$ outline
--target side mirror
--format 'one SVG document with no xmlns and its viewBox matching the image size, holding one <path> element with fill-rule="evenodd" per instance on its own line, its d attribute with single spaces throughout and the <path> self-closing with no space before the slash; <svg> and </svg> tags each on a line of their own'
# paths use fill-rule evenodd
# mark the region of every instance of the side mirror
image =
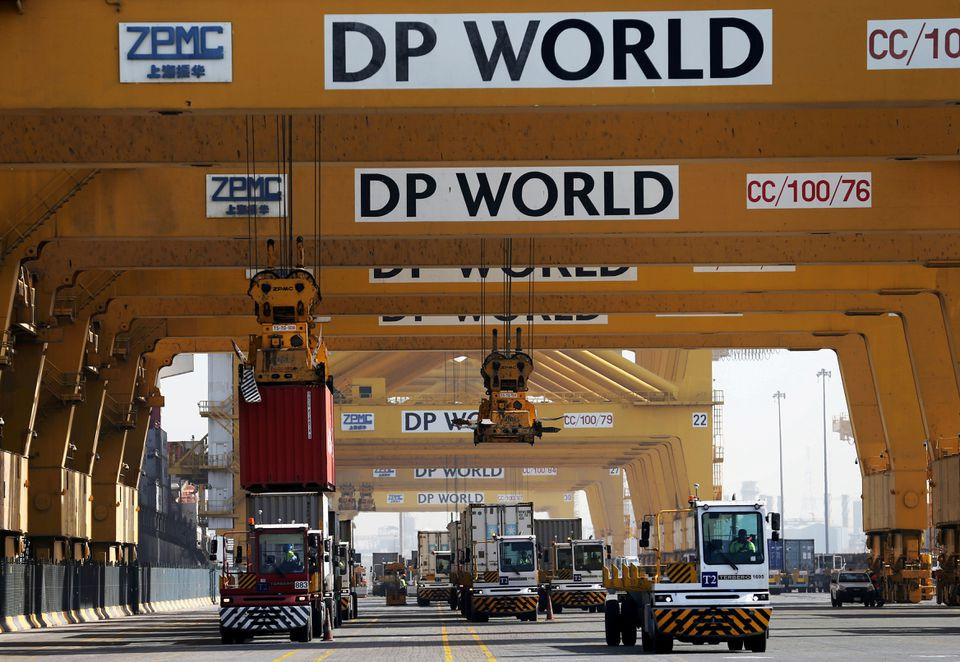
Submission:
<svg viewBox="0 0 960 662">
<path fill-rule="evenodd" d="M 612 557 L 612 548 L 609 544 L 605 546 L 606 554 L 606 559 L 611 561 Z"/>
<path fill-rule="evenodd" d="M 235 564 L 239 564 L 243 562 L 243 549 L 242 545 L 237 545 L 235 549 L 234 556 Z"/>
<path fill-rule="evenodd" d="M 542 553 L 542 560 L 544 564 L 550 563 L 550 550 L 548 549 L 544 549 Z"/>
<path fill-rule="evenodd" d="M 332 551 L 332 542 L 330 538 L 325 538 L 323 543 L 323 547 L 324 551 L 328 554 Z"/>
<path fill-rule="evenodd" d="M 772 531 L 777 532 L 781 531 L 781 515 L 778 513 L 770 513 L 770 523 Z"/>
<path fill-rule="evenodd" d="M 638 546 L 642 548 L 648 548 L 650 545 L 650 521 L 641 521 L 641 534 L 640 539 L 638 542 Z"/>
<path fill-rule="evenodd" d="M 780 539 L 780 532 L 778 531 L 773 531 L 771 535 L 771 539 L 774 541 L 779 541 Z"/>
<path fill-rule="evenodd" d="M 212 557 L 216 557 L 218 550 L 218 540 L 214 537 L 209 544 L 209 552 Z"/>
</svg>

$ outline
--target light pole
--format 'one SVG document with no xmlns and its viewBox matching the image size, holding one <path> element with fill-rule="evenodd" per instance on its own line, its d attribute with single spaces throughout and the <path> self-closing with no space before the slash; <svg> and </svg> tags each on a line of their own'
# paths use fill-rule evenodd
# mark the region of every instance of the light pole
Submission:
<svg viewBox="0 0 960 662">
<path fill-rule="evenodd" d="M 824 516 L 825 538 L 825 553 L 829 555 L 829 502 L 828 479 L 827 448 L 826 398 L 825 390 L 827 379 L 831 377 L 831 372 L 825 369 L 821 369 L 817 374 L 818 380 L 822 378 L 823 408 L 823 438 L 824 460 Z"/>
<path fill-rule="evenodd" d="M 780 513 L 782 522 L 783 538 L 786 538 L 784 498 L 783 460 L 781 402 L 787 395 L 779 390 L 773 394 L 773 398 L 777 400 L 778 418 L 779 454 L 780 499 L 781 497 L 780 508 Z"/>
</svg>

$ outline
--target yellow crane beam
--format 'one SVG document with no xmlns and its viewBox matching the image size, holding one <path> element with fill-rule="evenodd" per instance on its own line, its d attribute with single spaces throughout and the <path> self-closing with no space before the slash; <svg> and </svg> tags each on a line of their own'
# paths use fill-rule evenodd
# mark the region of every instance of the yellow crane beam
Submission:
<svg viewBox="0 0 960 662">
<path fill-rule="evenodd" d="M 624 105 L 663 109 L 716 108 L 751 106 L 794 107 L 885 105 L 933 105 L 954 102 L 955 71 L 936 67 L 931 44 L 923 43 L 913 67 L 925 69 L 920 76 L 899 58 L 921 27 L 908 21 L 885 20 L 878 29 L 868 22 L 905 13 L 897 0 L 851 0 L 842 5 L 826 0 L 811 0 L 801 6 L 786 1 L 723 14 L 747 22 L 751 50 L 743 62 L 708 61 L 709 52 L 722 52 L 722 28 L 712 33 L 700 14 L 703 4 L 688 0 L 670 5 L 681 27 L 680 34 L 669 35 L 665 18 L 642 12 L 623 12 L 623 5 L 609 0 L 589 3 L 526 2 L 520 15 L 515 4 L 461 3 L 453 14 L 448 4 L 436 0 L 419 4 L 412 18 L 409 3 L 398 0 L 361 4 L 340 0 L 319 5 L 308 0 L 292 0 L 283 11 L 265 15 L 259 5 L 210 0 L 201 7 L 187 0 L 169 0 L 160 11 L 149 2 L 127 2 L 118 15 L 113 6 L 53 0 L 2 17 L 2 57 L 11 67 L 0 107 L 5 111 L 76 109 L 81 110 L 272 112 L 278 109 L 312 111 L 327 108 L 411 108 L 564 107 L 583 106 L 583 85 L 591 86 L 591 103 L 599 109 Z M 624 19 L 647 20 L 655 39 L 672 41 L 681 50 L 685 41 L 714 42 L 696 62 L 670 63 L 660 54 L 623 56 L 621 73 L 602 54 L 613 46 L 612 16 L 602 12 L 618 12 Z M 491 20 L 507 20 L 515 31 L 532 30 L 529 71 L 516 72 L 516 82 L 502 71 L 487 83 L 464 32 L 469 20 L 477 21 L 474 47 L 491 48 Z M 169 39 L 164 33 L 119 31 L 117 23 L 149 22 L 174 39 L 173 21 L 206 21 L 212 33 L 182 34 L 187 52 L 200 52 L 205 71 L 171 71 L 167 84 L 149 84 L 168 74 L 157 67 L 155 80 L 148 78 L 154 42 Z M 554 61 L 565 18 L 585 19 L 590 27 L 590 55 L 564 75 Z M 950 17 L 956 6 L 949 0 L 921 0 L 911 8 L 910 17 Z M 368 24 L 379 36 L 347 40 L 343 22 Z M 397 19 L 430 23 L 413 37 L 395 37 Z M 384 50 L 379 66 L 371 64 L 371 44 Z M 118 75 L 118 50 L 122 72 L 146 61 L 145 69 Z M 821 48 L 809 49 L 811 34 L 817 35 Z M 216 84 L 190 84 L 191 80 L 227 81 Z M 411 49 L 408 45 L 423 37 L 425 44 Z M 527 23 L 532 15 L 541 20 L 533 27 Z"/>
<path fill-rule="evenodd" d="M 325 113 L 320 153 L 323 163 L 438 163 L 446 161 L 540 161 L 546 153 L 558 161 L 634 160 L 653 161 L 792 159 L 813 161 L 904 158 L 955 159 L 960 142 L 959 111 L 954 105 L 919 106 L 835 108 L 739 108 L 734 113 L 692 109 L 664 112 L 627 107 L 596 109 L 571 107 L 544 120 L 542 114 L 525 110 L 460 110 L 456 113 L 421 110 L 415 113 L 391 110 Z M 183 165 L 234 164 L 244 172 L 248 152 L 261 173 L 277 159 L 275 142 L 259 140 L 248 148 L 246 115 L 222 114 L 145 115 L 72 113 L 55 115 L 7 114 L 0 132 L 0 164 L 25 168 L 56 166 L 133 168 Z M 309 163 L 316 159 L 312 116 L 294 117 L 293 155 L 296 162 Z M 259 136 L 273 130 L 272 118 L 254 118 L 262 122 Z"/>
</svg>

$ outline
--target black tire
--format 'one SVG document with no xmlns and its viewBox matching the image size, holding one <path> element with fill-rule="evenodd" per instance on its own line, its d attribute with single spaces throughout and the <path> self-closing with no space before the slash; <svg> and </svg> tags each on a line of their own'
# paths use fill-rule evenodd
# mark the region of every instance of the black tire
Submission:
<svg viewBox="0 0 960 662">
<path fill-rule="evenodd" d="M 596 607 L 597 614 L 598 613 L 604 613 L 605 609 L 605 603 L 602 603 Z"/>
<path fill-rule="evenodd" d="M 311 641 L 313 637 L 312 619 L 311 617 L 304 626 L 290 631 L 290 640 L 294 642 L 307 643 Z"/>
<path fill-rule="evenodd" d="M 765 652 L 767 647 L 767 638 L 765 633 L 751 637 L 746 640 L 745 645 L 750 652 L 759 653 Z"/>
<path fill-rule="evenodd" d="M 311 611 L 311 619 L 314 632 L 323 633 L 324 625 L 324 616 L 323 612 L 322 601 L 312 605 Z"/>
<path fill-rule="evenodd" d="M 528 612 L 527 616 L 527 620 L 533 622 L 537 622 L 538 618 L 538 615 L 536 610 L 535 609 L 530 612 Z"/>
<path fill-rule="evenodd" d="M 359 597 L 356 593 L 352 593 L 352 618 L 358 618 L 358 597 Z"/>
<path fill-rule="evenodd" d="M 664 654 L 672 652 L 674 642 L 672 636 L 659 633 L 655 633 L 654 652 L 658 654 Z"/>
<path fill-rule="evenodd" d="M 637 638 L 637 627 L 639 619 L 638 606 L 633 600 L 628 598 L 622 605 L 620 616 L 621 635 L 621 639 L 624 646 L 635 646 Z"/>
<path fill-rule="evenodd" d="M 221 628 L 220 633 L 221 643 L 226 645 L 230 645 L 235 644 L 240 642 L 239 638 L 230 630 L 225 629 Z"/>
<path fill-rule="evenodd" d="M 744 642 L 741 638 L 736 640 L 732 640 L 727 642 L 728 650 L 733 651 L 742 651 L 744 646 Z"/>
<path fill-rule="evenodd" d="M 563 611 L 563 606 L 561 605 L 553 605 L 553 613 L 556 614 L 561 614 Z"/>
<path fill-rule="evenodd" d="M 606 609 L 604 621 L 605 639 L 608 646 L 618 646 L 620 643 L 620 606 L 618 601 L 614 600 L 610 600 Z"/>
<path fill-rule="evenodd" d="M 417 597 L 417 606 L 422 607 L 424 607 L 429 606 L 430 602 L 421 598 Z"/>
<path fill-rule="evenodd" d="M 488 622 L 489 616 L 485 614 L 479 614 L 475 613 L 472 618 L 472 622 L 479 623 L 483 623 Z"/>
<path fill-rule="evenodd" d="M 650 635 L 644 630 L 641 630 L 641 644 L 643 652 L 650 653 L 655 652 L 655 645 L 654 638 Z"/>
</svg>

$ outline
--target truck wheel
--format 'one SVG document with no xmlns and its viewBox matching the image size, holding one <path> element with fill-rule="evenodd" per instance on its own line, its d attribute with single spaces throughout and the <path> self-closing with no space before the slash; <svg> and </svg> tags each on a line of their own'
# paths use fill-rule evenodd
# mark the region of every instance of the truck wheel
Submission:
<svg viewBox="0 0 960 662">
<path fill-rule="evenodd" d="M 526 615 L 526 620 L 533 622 L 537 622 L 538 618 L 538 614 L 536 610 L 533 610 Z"/>
<path fill-rule="evenodd" d="M 596 607 L 596 612 L 599 613 L 604 613 L 605 609 L 605 603 L 602 603 Z"/>
<path fill-rule="evenodd" d="M 229 645 L 239 643 L 239 638 L 234 635 L 232 631 L 220 627 L 220 633 L 221 643 Z"/>
<path fill-rule="evenodd" d="M 489 616 L 485 614 L 474 613 L 473 615 L 472 622 L 481 623 L 488 622 Z"/>
<path fill-rule="evenodd" d="M 665 634 L 657 633 L 655 635 L 654 648 L 654 652 L 658 654 L 663 654 L 672 652 L 673 648 L 673 637 Z"/>
<path fill-rule="evenodd" d="M 324 618 L 322 606 L 322 601 L 318 601 L 311 606 L 311 616 L 313 631 L 323 634 L 323 624 Z"/>
<path fill-rule="evenodd" d="M 561 605 L 553 605 L 553 610 L 554 614 L 561 614 L 563 611 L 563 606 Z"/>
<path fill-rule="evenodd" d="M 429 601 L 423 599 L 418 597 L 417 600 L 417 605 L 420 607 L 424 607 L 429 606 Z"/>
<path fill-rule="evenodd" d="M 641 644 L 643 652 L 650 653 L 655 652 L 655 645 L 654 638 L 645 631 L 641 629 Z"/>
<path fill-rule="evenodd" d="M 638 613 L 637 604 L 632 599 L 628 598 L 622 605 L 620 616 L 621 636 L 622 642 L 624 646 L 635 646 L 637 637 Z"/>
<path fill-rule="evenodd" d="M 762 653 L 766 651 L 767 643 L 767 638 L 765 633 L 748 638 L 746 642 L 746 646 L 750 652 L 758 653 Z"/>
<path fill-rule="evenodd" d="M 739 651 L 743 649 L 744 643 L 742 639 L 738 639 L 736 640 L 732 640 L 727 642 L 728 650 L 733 651 Z"/>
<path fill-rule="evenodd" d="M 311 641 L 313 632 L 312 625 L 312 619 L 310 619 L 305 626 L 290 631 L 290 641 L 297 642 L 306 643 Z"/>
<path fill-rule="evenodd" d="M 619 602 L 615 600 L 610 600 L 605 611 L 604 625 L 605 629 L 605 639 L 608 646 L 618 646 L 620 643 L 620 613 Z"/>
<path fill-rule="evenodd" d="M 358 599 L 359 597 L 357 593 L 352 593 L 352 616 L 354 619 L 358 618 Z"/>
</svg>

